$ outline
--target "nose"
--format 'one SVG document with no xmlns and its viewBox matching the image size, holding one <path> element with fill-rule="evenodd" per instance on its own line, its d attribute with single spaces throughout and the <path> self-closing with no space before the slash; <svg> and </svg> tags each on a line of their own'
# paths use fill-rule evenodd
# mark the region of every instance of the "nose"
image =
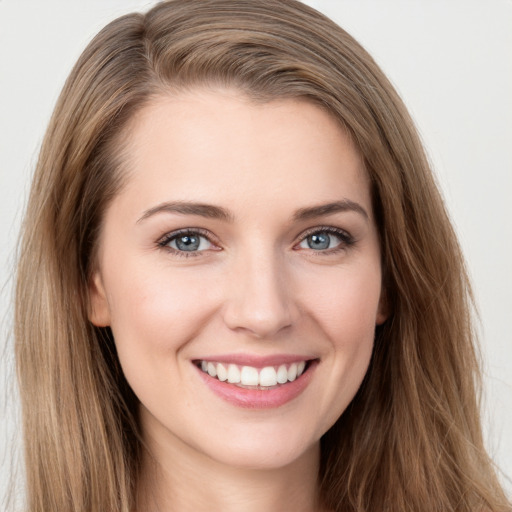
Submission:
<svg viewBox="0 0 512 512">
<path fill-rule="evenodd" d="M 247 257 L 241 256 L 233 266 L 227 285 L 227 298 L 224 309 L 224 322 L 230 329 L 248 334 L 256 338 L 267 339 L 275 336 L 282 331 L 292 326 L 298 317 L 298 311 L 293 299 L 293 293 L 290 280 L 284 264 L 277 256 L 271 254 L 265 255 L 260 251 Z"/>
</svg>

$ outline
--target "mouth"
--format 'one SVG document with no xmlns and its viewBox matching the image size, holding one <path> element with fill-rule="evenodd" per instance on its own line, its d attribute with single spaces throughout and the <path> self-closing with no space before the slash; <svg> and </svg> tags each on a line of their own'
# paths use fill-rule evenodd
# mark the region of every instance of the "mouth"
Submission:
<svg viewBox="0 0 512 512">
<path fill-rule="evenodd" d="M 304 374 L 309 368 L 314 360 L 301 360 L 291 363 L 276 365 L 270 365 L 259 368 L 254 366 L 242 365 L 224 362 L 202 360 L 198 360 L 193 362 L 202 372 L 221 382 L 226 382 L 242 388 L 249 389 L 268 390 L 275 389 L 288 383 L 293 382 Z"/>
<path fill-rule="evenodd" d="M 205 359 L 199 359 L 191 361 L 195 367 L 198 375 L 206 386 L 216 395 L 223 400 L 234 406 L 246 409 L 270 409 L 282 406 L 297 399 L 309 385 L 320 362 L 319 358 L 308 359 L 298 356 L 283 355 L 265 358 L 234 355 L 228 355 L 217 358 Z"/>
</svg>

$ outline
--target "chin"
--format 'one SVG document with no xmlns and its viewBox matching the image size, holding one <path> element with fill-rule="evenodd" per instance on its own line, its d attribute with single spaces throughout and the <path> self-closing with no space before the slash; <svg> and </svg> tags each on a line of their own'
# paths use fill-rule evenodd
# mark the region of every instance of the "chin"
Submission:
<svg viewBox="0 0 512 512">
<path fill-rule="evenodd" d="M 295 464 L 305 460 L 309 461 L 311 457 L 315 458 L 319 452 L 319 440 L 315 441 L 308 445 L 298 440 L 287 439 L 285 440 L 280 436 L 272 440 L 266 439 L 252 439 L 250 443 L 246 440 L 239 443 L 229 443 L 229 449 L 222 445 L 217 453 L 210 452 L 210 457 L 224 465 L 245 470 L 263 470 L 268 471 L 275 470 Z"/>
</svg>

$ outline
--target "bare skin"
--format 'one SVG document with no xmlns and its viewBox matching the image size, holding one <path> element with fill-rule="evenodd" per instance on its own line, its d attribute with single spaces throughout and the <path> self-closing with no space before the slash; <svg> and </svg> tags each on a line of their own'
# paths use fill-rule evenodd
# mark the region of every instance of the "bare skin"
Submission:
<svg viewBox="0 0 512 512">
<path fill-rule="evenodd" d="M 198 458 L 196 454 L 168 453 L 163 457 L 158 457 L 159 461 L 175 461 L 170 467 L 162 467 L 153 459 L 147 458 L 142 473 L 145 477 L 139 488 L 139 502 L 137 510 L 150 512 L 169 511 L 192 512 L 206 510 L 233 512 L 240 511 L 248 512 L 293 510 L 299 512 L 329 512 L 320 506 L 317 488 L 318 462 L 318 447 L 316 446 L 288 467 L 271 470 L 255 470 L 234 467 L 226 468 L 211 459 Z"/>
<path fill-rule="evenodd" d="M 372 208 L 369 182 L 361 158 L 340 126 L 326 112 L 302 100 L 281 100 L 257 105 L 235 90 L 194 90 L 156 99 L 136 116 L 127 132 L 127 182 L 106 212 L 99 244 L 97 267 L 91 285 L 91 321 L 98 326 L 111 326 L 124 375 L 140 401 L 141 430 L 148 450 L 143 466 L 138 505 L 139 511 L 178 512 L 205 510 L 256 512 L 321 512 L 317 485 L 321 436 L 334 424 L 357 392 L 368 367 L 372 351 L 375 327 L 387 318 L 381 297 L 380 249 Z M 226 380 L 225 370 L 246 372 L 261 380 L 265 371 L 271 383 Z M 284 382 L 275 381 L 284 365 Z"/>
</svg>

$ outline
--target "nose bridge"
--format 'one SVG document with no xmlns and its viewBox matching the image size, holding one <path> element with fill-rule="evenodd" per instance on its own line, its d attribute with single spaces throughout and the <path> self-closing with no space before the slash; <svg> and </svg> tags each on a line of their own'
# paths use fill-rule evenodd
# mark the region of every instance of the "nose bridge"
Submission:
<svg viewBox="0 0 512 512">
<path fill-rule="evenodd" d="M 270 245 L 265 246 L 259 245 L 257 249 L 248 247 L 237 254 L 233 263 L 232 274 L 229 278 L 228 296 L 225 311 L 225 322 L 232 329 L 245 331 L 256 337 L 262 338 L 272 336 L 293 323 L 294 319 L 294 306 L 290 292 L 290 286 L 288 274 L 283 256 Z"/>
</svg>

